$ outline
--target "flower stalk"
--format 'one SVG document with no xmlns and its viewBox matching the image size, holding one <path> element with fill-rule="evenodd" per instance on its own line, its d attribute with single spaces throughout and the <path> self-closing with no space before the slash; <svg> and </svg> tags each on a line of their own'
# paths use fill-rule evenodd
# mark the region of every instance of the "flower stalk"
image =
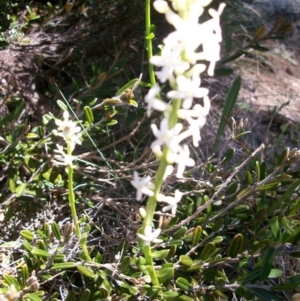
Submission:
<svg viewBox="0 0 300 301">
<path fill-rule="evenodd" d="M 72 219 L 75 227 L 75 231 L 78 238 L 80 238 L 81 234 L 80 228 L 78 222 L 77 213 L 76 208 L 74 191 L 73 182 L 73 166 L 70 164 L 69 163 L 67 167 L 68 171 L 67 173 L 68 175 L 68 194 L 69 204 L 71 212 Z M 72 154 L 72 149 L 69 141 L 67 144 L 67 155 L 71 156 Z"/>
<path fill-rule="evenodd" d="M 148 58 L 149 60 L 152 56 L 153 58 L 153 51 L 152 40 L 151 33 L 152 35 L 151 18 L 151 0 L 146 0 L 145 3 L 145 18 L 146 36 L 145 38 L 146 42 L 146 46 Z M 156 82 L 155 74 L 154 71 L 154 67 L 152 64 L 148 64 L 148 68 L 150 80 L 151 85 L 154 86 Z"/>
<path fill-rule="evenodd" d="M 152 87 L 145 99 L 147 106 L 147 115 L 150 116 L 152 109 L 162 112 L 164 116 L 158 129 L 157 124 L 152 124 L 151 128 L 156 140 L 152 142 L 151 147 L 159 162 L 157 173 L 152 184 L 149 176 L 140 180 L 136 171 L 132 183 L 137 190 L 137 200 L 141 200 L 143 193 L 148 197 L 142 228 L 137 233 L 143 250 L 151 279 L 153 285 L 159 285 L 158 279 L 155 272 L 151 250 L 151 243 L 159 243 L 163 241 L 157 238 L 161 232 L 160 228 L 152 230 L 155 210 L 158 202 L 167 204 L 162 208 L 162 212 L 170 211 L 175 216 L 178 204 L 183 194 L 177 189 L 173 196 L 165 196 L 161 192 L 163 182 L 172 172 L 175 164 L 177 164 L 177 178 L 184 178 L 184 173 L 186 166 L 194 166 L 194 160 L 189 158 L 190 152 L 187 144 L 181 144 L 181 142 L 192 136 L 193 145 L 197 148 L 201 139 L 200 130 L 204 125 L 210 108 L 210 102 L 207 88 L 202 88 L 200 74 L 206 71 L 209 76 L 213 76 L 215 64 L 219 59 L 220 43 L 222 39 L 220 24 L 220 16 L 226 4 L 221 3 L 217 11 L 213 9 L 208 9 L 211 19 L 199 25 L 199 18 L 204 11 L 204 7 L 208 5 L 213 0 L 189 0 L 185 1 L 175 0 L 171 1 L 172 9 L 167 1 L 161 0 L 154 1 L 154 8 L 160 13 L 165 14 L 166 20 L 175 27 L 175 31 L 169 34 L 163 41 L 163 47 L 160 55 L 152 56 L 152 37 L 150 15 L 150 0 L 146 0 L 145 16 L 146 22 L 146 40 L 149 63 L 149 74 Z M 159 98 L 161 88 L 156 82 L 154 73 L 161 84 L 168 83 L 172 90 L 166 94 L 170 101 L 166 102 Z M 184 129 L 183 124 L 179 122 L 180 118 L 187 121 L 188 128 Z M 193 103 L 195 98 L 203 100 L 203 105 Z M 154 72 L 153 66 L 160 67 L 159 71 Z M 202 62 L 206 60 L 209 62 L 208 66 Z"/>
<path fill-rule="evenodd" d="M 75 158 L 72 154 L 76 144 L 81 144 L 81 138 L 80 127 L 77 126 L 76 123 L 69 119 L 69 115 L 68 111 L 64 111 L 63 116 L 63 120 L 58 119 L 55 121 L 58 127 L 57 131 L 57 135 L 63 137 L 66 143 L 66 148 L 67 152 L 65 153 L 61 145 L 57 145 L 56 153 L 59 153 L 54 157 L 58 160 L 53 163 L 67 166 L 68 184 L 68 197 L 71 215 L 75 229 L 76 235 L 80 242 L 81 249 L 87 260 L 91 260 L 88 250 L 86 245 L 87 241 L 86 233 L 82 233 L 78 221 L 75 196 L 74 191 L 74 185 L 73 174 L 74 170 L 73 161 Z"/>
</svg>

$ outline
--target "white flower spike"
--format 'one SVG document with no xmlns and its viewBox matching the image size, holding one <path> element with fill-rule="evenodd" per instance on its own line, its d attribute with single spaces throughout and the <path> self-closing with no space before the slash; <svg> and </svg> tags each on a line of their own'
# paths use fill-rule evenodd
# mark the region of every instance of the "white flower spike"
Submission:
<svg viewBox="0 0 300 301">
<path fill-rule="evenodd" d="M 58 135 L 64 138 L 64 140 L 68 143 L 70 142 L 73 148 L 76 144 L 81 144 L 80 137 L 81 139 L 81 134 L 79 133 L 81 130 L 79 126 L 76 126 L 76 123 L 71 120 L 69 120 L 69 115 L 68 111 L 64 111 L 63 116 L 63 120 L 56 119 L 55 122 L 58 127 Z"/>
</svg>

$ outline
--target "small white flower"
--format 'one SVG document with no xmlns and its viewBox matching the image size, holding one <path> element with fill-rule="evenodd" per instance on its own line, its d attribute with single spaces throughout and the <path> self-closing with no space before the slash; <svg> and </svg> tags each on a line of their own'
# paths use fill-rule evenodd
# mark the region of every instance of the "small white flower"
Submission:
<svg viewBox="0 0 300 301">
<path fill-rule="evenodd" d="M 163 118 L 160 125 L 160 131 L 155 124 L 151 124 L 151 128 L 154 135 L 157 139 L 156 140 L 152 142 L 151 147 L 152 149 L 158 146 L 166 145 L 173 153 L 177 153 L 178 152 L 180 147 L 179 144 L 180 140 L 179 142 L 177 135 L 181 132 L 183 126 L 179 123 L 175 125 L 172 129 L 169 129 L 168 124 L 168 120 L 167 118 Z"/>
<path fill-rule="evenodd" d="M 199 142 L 201 139 L 200 133 L 200 129 L 205 125 L 206 121 L 206 117 L 209 111 L 210 107 L 210 101 L 208 97 L 204 97 L 204 104 L 203 108 L 202 106 L 198 104 L 194 106 L 194 110 L 198 113 L 198 117 L 196 119 L 192 119 L 191 114 L 185 114 L 185 117 L 183 111 L 180 112 L 180 116 L 184 116 L 186 120 L 187 120 L 189 124 L 189 129 L 185 132 L 190 133 L 190 134 L 193 138 L 193 144 L 196 148 L 197 147 L 199 146 Z"/>
<path fill-rule="evenodd" d="M 64 152 L 63 147 L 60 145 L 56 144 L 57 149 L 54 150 L 55 153 L 58 153 L 58 155 L 55 155 L 54 158 L 59 161 L 53 161 L 58 165 L 70 165 L 72 166 L 73 161 L 75 158 L 74 156 L 68 155 L 68 154 Z"/>
<path fill-rule="evenodd" d="M 193 98 L 202 98 L 208 95 L 208 89 L 206 88 L 202 88 L 200 87 L 201 79 L 200 81 L 200 76 L 196 74 L 190 79 L 182 75 L 178 76 L 176 80 L 177 84 L 178 85 L 177 90 L 171 91 L 166 95 L 169 97 L 175 99 L 183 99 L 183 105 L 182 105 L 184 109 L 188 109 L 192 106 L 193 100 Z"/>
<path fill-rule="evenodd" d="M 138 237 L 142 239 L 143 241 L 144 246 L 146 246 L 150 244 L 151 242 L 154 243 L 161 243 L 163 240 L 156 238 L 160 235 L 161 229 L 159 228 L 157 229 L 152 232 L 152 227 L 147 225 L 144 230 L 144 235 L 140 233 L 137 233 Z"/>
<path fill-rule="evenodd" d="M 156 75 L 160 82 L 163 83 L 173 78 L 173 72 L 180 74 L 189 69 L 190 65 L 186 62 L 181 59 L 181 54 L 184 48 L 177 43 L 167 43 L 164 47 L 160 56 L 154 56 L 149 60 L 154 66 L 162 67 L 160 71 L 155 72 Z"/>
<path fill-rule="evenodd" d="M 207 71 L 208 75 L 213 76 L 214 72 L 215 64 L 220 58 L 219 51 L 220 53 L 220 47 L 219 43 L 222 41 L 222 37 L 220 25 L 220 17 L 226 5 L 223 3 L 221 3 L 217 11 L 213 9 L 209 9 L 209 13 L 213 18 L 202 24 L 202 31 L 209 36 L 205 39 L 204 39 L 202 43 L 203 51 L 197 55 L 197 60 L 205 60 L 210 61 L 209 67 Z"/>
<path fill-rule="evenodd" d="M 138 173 L 139 172 L 134 171 L 134 178 L 131 182 L 132 186 L 136 188 L 137 191 L 136 198 L 139 202 L 140 201 L 142 197 L 142 194 L 144 194 L 148 196 L 153 196 L 154 194 L 154 192 L 150 189 L 153 189 L 153 184 L 149 182 L 151 180 L 150 176 L 145 177 L 141 179 L 139 178 Z"/>
<path fill-rule="evenodd" d="M 145 98 L 145 102 L 148 104 L 147 107 L 147 116 L 149 117 L 152 109 L 159 111 L 163 111 L 170 110 L 170 105 L 169 105 L 157 97 L 160 91 L 160 87 L 157 84 L 152 87 L 151 88 Z"/>
<path fill-rule="evenodd" d="M 175 191 L 175 195 L 174 197 L 168 196 L 161 196 L 159 201 L 162 202 L 164 202 L 168 204 L 167 206 L 163 207 L 162 211 L 165 212 L 171 210 L 171 212 L 174 216 L 176 214 L 177 206 L 180 201 L 182 197 L 183 193 L 178 190 Z"/>
<path fill-rule="evenodd" d="M 191 158 L 188 156 L 190 156 L 190 152 L 188 146 L 186 145 L 185 144 L 177 156 L 176 161 L 175 161 L 178 165 L 176 177 L 177 175 L 177 178 L 182 178 L 186 166 L 190 166 L 190 167 L 195 165 L 195 161 Z"/>
<path fill-rule="evenodd" d="M 200 128 L 202 128 L 206 121 L 206 119 L 205 117 L 201 117 L 197 119 L 194 119 L 188 116 L 187 115 L 186 119 L 190 125 L 188 131 L 191 135 L 193 138 L 193 144 L 196 148 L 197 147 L 199 146 L 199 142 L 201 139 L 200 132 Z"/>
<path fill-rule="evenodd" d="M 172 45 L 176 43 L 180 44 L 184 48 L 182 53 L 185 60 L 191 64 L 195 64 L 197 60 L 196 54 L 195 52 L 200 45 L 203 41 L 203 37 L 201 35 L 201 24 L 198 24 L 199 17 L 203 12 L 203 8 L 197 4 L 196 7 L 190 11 L 188 13 L 186 16 L 180 16 L 171 10 L 167 11 L 165 15 L 168 22 L 174 26 L 176 30 L 168 35 L 164 40 L 165 45 L 171 44 Z"/>
<path fill-rule="evenodd" d="M 72 144 L 81 144 L 80 137 L 81 139 L 81 134 L 79 133 L 81 130 L 79 126 L 76 126 L 76 123 L 71 120 L 69 120 L 69 115 L 68 111 L 64 111 L 63 116 L 63 120 L 56 119 L 55 122 L 58 127 L 58 135 L 64 138 L 67 143 L 69 142 Z"/>
</svg>

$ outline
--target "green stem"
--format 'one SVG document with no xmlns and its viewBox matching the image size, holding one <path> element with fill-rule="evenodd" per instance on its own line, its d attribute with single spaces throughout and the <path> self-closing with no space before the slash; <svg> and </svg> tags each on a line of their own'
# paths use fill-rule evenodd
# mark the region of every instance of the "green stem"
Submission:
<svg viewBox="0 0 300 301">
<path fill-rule="evenodd" d="M 79 240 L 80 246 L 87 261 L 91 261 L 91 258 L 87 248 L 87 237 L 88 233 L 83 233 L 85 234 L 81 235 L 80 242 Z"/>
<path fill-rule="evenodd" d="M 152 59 L 153 53 L 152 42 L 152 38 L 149 38 L 150 34 L 152 33 L 151 26 L 151 2 L 150 0 L 146 0 L 145 3 L 145 15 L 146 35 L 146 46 L 148 57 L 148 61 L 149 75 L 151 86 L 153 86 L 157 83 L 156 82 L 154 71 L 154 68 L 152 64 L 150 62 L 151 57 Z"/>
<path fill-rule="evenodd" d="M 157 205 L 157 201 L 163 182 L 165 173 L 168 165 L 167 158 L 171 150 L 166 146 L 163 147 L 163 153 L 154 181 L 155 188 L 154 189 L 154 195 L 148 198 L 148 201 L 146 207 L 146 215 L 143 222 L 143 226 L 140 232 L 143 232 L 146 226 L 152 226 L 154 215 L 155 210 Z M 152 39 L 150 36 L 152 32 L 151 27 L 151 6 L 150 8 L 151 0 L 146 0 L 145 5 L 145 11 L 146 33 L 146 45 L 148 57 L 149 65 L 149 72 L 150 82 L 153 87 L 156 83 L 154 71 L 154 66 L 149 62 L 153 55 L 152 44 Z M 148 268 L 148 271 L 153 285 L 159 285 L 159 283 L 154 267 L 151 249 L 151 244 L 143 247 L 143 250 Z M 181 100 L 174 100 L 172 104 L 172 111 L 169 118 L 169 128 L 174 127 L 178 120 L 177 113 L 181 105 Z"/>
<path fill-rule="evenodd" d="M 153 196 L 148 198 L 148 201 L 146 207 L 146 215 L 143 222 L 143 230 L 147 226 L 152 226 L 152 223 L 157 203 L 157 198 L 162 186 L 164 174 L 168 165 L 167 160 L 167 156 L 170 151 L 168 147 L 165 146 L 163 150 L 163 155 L 159 165 L 157 173 L 154 181 L 155 187 Z M 153 262 L 152 257 L 151 247 L 150 244 L 143 248 L 143 250 L 151 279 L 153 285 L 160 285 L 155 271 Z"/>
<path fill-rule="evenodd" d="M 73 222 L 75 226 L 75 229 L 77 237 L 80 238 L 81 234 L 79 225 L 78 223 L 77 214 L 75 202 L 75 198 L 73 184 L 73 169 L 72 165 L 68 165 L 68 187 L 69 205 L 71 210 L 71 214 Z M 67 143 L 67 154 L 71 156 L 72 154 L 72 150 L 70 144 L 71 143 Z"/>
<path fill-rule="evenodd" d="M 167 158 L 171 150 L 166 146 L 163 147 L 163 153 L 154 181 L 155 188 L 154 189 L 154 195 L 148 198 L 148 201 L 146 207 L 146 215 L 143 222 L 143 230 L 147 226 L 152 226 L 152 222 L 154 217 L 154 213 L 157 205 L 158 194 L 160 193 L 164 178 L 164 177 L 168 164 Z M 152 246 L 148 245 L 143 248 L 143 250 L 145 257 L 146 262 L 149 268 L 148 269 L 153 285 L 159 285 L 158 279 L 155 272 L 152 258 L 151 247 Z M 173 100 L 172 105 L 172 111 L 169 118 L 169 126 L 170 128 L 174 127 L 178 120 L 177 113 L 181 105 L 181 100 Z"/>
</svg>

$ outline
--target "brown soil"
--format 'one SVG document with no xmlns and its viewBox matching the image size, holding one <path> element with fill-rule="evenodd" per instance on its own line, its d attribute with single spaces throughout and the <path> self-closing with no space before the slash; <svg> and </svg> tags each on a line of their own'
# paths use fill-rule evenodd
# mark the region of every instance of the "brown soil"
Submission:
<svg viewBox="0 0 300 301">
<path fill-rule="evenodd" d="M 239 98 L 250 105 L 258 106 L 260 110 L 268 111 L 286 104 L 278 113 L 293 121 L 300 122 L 300 73 L 299 69 L 300 61 L 300 48 L 299 39 L 294 41 L 294 47 L 287 46 L 292 42 L 291 38 L 284 41 L 268 43 L 271 51 L 265 54 L 256 54 L 256 59 L 246 60 L 241 64 L 240 73 L 243 79 L 243 86 L 241 90 Z M 262 65 L 259 61 L 264 61 L 268 65 Z"/>
</svg>

